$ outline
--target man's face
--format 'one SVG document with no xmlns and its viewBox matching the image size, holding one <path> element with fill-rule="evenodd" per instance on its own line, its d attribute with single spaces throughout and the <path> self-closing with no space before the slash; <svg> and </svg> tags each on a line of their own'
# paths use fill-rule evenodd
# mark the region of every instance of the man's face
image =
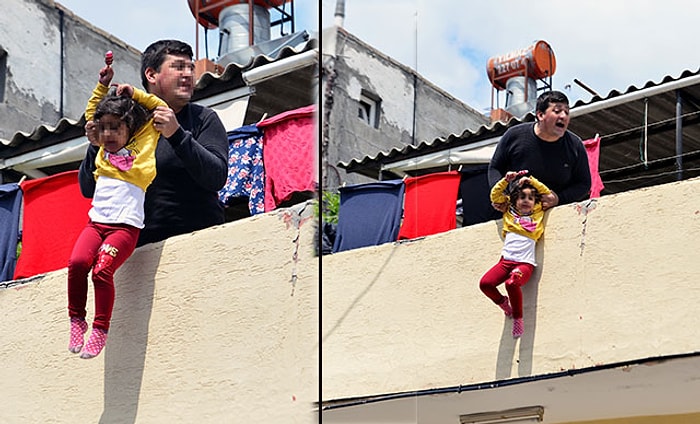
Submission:
<svg viewBox="0 0 700 424">
<path fill-rule="evenodd" d="M 564 103 L 551 103 L 544 113 L 540 112 L 537 113 L 539 127 L 544 139 L 551 138 L 557 139 L 563 136 L 567 130 L 570 119 L 569 112 L 569 106 Z"/>
<path fill-rule="evenodd" d="M 192 96 L 194 88 L 194 65 L 191 59 L 186 56 L 177 56 L 168 54 L 161 66 L 159 71 L 153 70 L 149 81 L 152 87 L 151 92 L 155 94 L 165 101 L 169 106 L 177 112 L 189 102 Z"/>
</svg>

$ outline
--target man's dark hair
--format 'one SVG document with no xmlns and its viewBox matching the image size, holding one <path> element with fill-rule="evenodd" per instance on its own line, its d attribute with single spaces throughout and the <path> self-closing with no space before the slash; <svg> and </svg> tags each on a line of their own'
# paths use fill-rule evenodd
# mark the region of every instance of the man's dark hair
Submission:
<svg viewBox="0 0 700 424">
<path fill-rule="evenodd" d="M 112 115 L 116 116 L 121 120 L 125 122 L 129 131 L 129 139 L 131 139 L 140 127 L 146 123 L 150 117 L 148 110 L 140 104 L 129 97 L 113 95 L 107 95 L 97 104 L 94 116 L 94 121 L 98 121 L 103 115 Z"/>
<path fill-rule="evenodd" d="M 537 98 L 536 109 L 537 112 L 545 112 L 551 103 L 563 103 L 569 106 L 569 101 L 566 95 L 559 91 L 553 90 L 551 91 L 547 91 L 543 93 Z"/>
<path fill-rule="evenodd" d="M 159 72 L 161 67 L 165 59 L 166 55 L 186 56 L 191 60 L 193 57 L 193 52 L 191 46 L 184 42 L 177 40 L 159 40 L 148 46 L 143 53 L 141 59 L 141 75 L 143 87 L 148 91 L 148 82 L 145 73 L 147 68 L 152 68 Z"/>
</svg>

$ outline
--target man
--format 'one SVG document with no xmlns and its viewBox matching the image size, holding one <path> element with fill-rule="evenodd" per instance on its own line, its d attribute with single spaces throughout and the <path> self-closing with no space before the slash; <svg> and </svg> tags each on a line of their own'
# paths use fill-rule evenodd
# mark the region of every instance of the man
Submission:
<svg viewBox="0 0 700 424">
<path fill-rule="evenodd" d="M 583 200 L 589 195 L 591 181 L 588 160 L 584 145 L 579 137 L 567 129 L 570 120 L 568 97 L 559 91 L 548 91 L 538 97 L 536 105 L 537 122 L 519 124 L 508 129 L 500 139 L 490 163 L 488 171 L 489 184 L 492 188 L 508 171 L 526 170 L 553 191 L 549 194 L 542 196 L 543 210 L 554 206 Z M 493 204 L 494 208 L 504 212 L 505 204 Z"/>
<path fill-rule="evenodd" d="M 228 169 L 228 142 L 225 128 L 215 112 L 207 107 L 190 102 L 194 89 L 194 69 L 192 48 L 187 44 L 176 40 L 160 40 L 147 47 L 142 56 L 141 64 L 142 82 L 146 91 L 156 95 L 167 103 L 168 107 L 160 106 L 154 110 L 154 126 L 161 134 L 156 151 L 156 177 L 146 191 L 144 227 L 139 237 L 138 245 L 160 241 L 175 235 L 182 234 L 224 223 L 224 210 L 218 199 L 218 192 L 226 182 Z M 79 176 L 81 191 L 85 197 L 93 197 L 95 181 L 93 174 L 98 147 L 91 145 L 80 167 Z M 87 123 L 86 134 L 91 141 L 94 136 L 94 123 Z"/>
</svg>

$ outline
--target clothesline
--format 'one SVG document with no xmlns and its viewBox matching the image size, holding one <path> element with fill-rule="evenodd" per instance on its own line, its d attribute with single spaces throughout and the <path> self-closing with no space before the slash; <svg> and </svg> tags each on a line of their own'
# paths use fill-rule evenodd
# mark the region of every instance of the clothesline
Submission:
<svg viewBox="0 0 700 424">
<path fill-rule="evenodd" d="M 647 129 L 666 124 L 674 121 L 678 118 L 674 116 L 674 117 L 655 122 L 650 124 L 644 125 L 644 124 L 634 127 L 619 131 L 615 133 L 608 134 L 604 134 L 600 135 L 601 141 L 605 139 L 613 138 L 622 135 L 633 133 L 647 128 Z M 687 113 L 681 115 L 681 118 L 691 117 L 700 114 L 700 111 L 696 111 Z"/>
<path fill-rule="evenodd" d="M 634 177 L 624 178 L 626 179 L 609 180 L 605 180 L 606 183 L 619 183 L 632 181 L 644 179 L 650 179 L 664 176 L 666 175 L 677 174 L 680 170 L 674 170 L 672 171 L 666 171 L 655 174 L 646 175 L 642 175 Z M 691 168 L 683 169 L 683 171 L 700 171 L 700 168 Z"/>
<path fill-rule="evenodd" d="M 683 158 L 684 157 L 700 153 L 700 150 L 696 150 L 691 152 L 687 152 L 679 155 L 674 155 L 661 158 L 648 162 L 648 165 L 652 165 L 657 163 L 671 159 L 675 159 L 679 157 Z M 638 164 L 630 165 L 618 168 L 601 171 L 600 174 L 603 175 L 609 173 L 621 171 L 634 168 L 640 165 Z M 672 172 L 678 172 L 677 171 Z"/>
</svg>

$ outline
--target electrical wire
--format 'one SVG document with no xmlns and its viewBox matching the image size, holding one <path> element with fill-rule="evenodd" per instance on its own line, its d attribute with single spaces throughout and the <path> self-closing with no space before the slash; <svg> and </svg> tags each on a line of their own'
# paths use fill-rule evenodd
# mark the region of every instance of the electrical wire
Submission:
<svg viewBox="0 0 700 424">
<path fill-rule="evenodd" d="M 609 180 L 604 180 L 603 182 L 608 184 L 635 181 L 635 180 L 650 179 L 660 177 L 673 174 L 677 174 L 677 169 L 672 171 L 667 171 L 659 173 L 647 175 L 642 175 L 634 177 L 631 177 L 623 179 Z M 687 168 L 683 171 L 700 171 L 700 167 L 696 168 Z"/>
</svg>

